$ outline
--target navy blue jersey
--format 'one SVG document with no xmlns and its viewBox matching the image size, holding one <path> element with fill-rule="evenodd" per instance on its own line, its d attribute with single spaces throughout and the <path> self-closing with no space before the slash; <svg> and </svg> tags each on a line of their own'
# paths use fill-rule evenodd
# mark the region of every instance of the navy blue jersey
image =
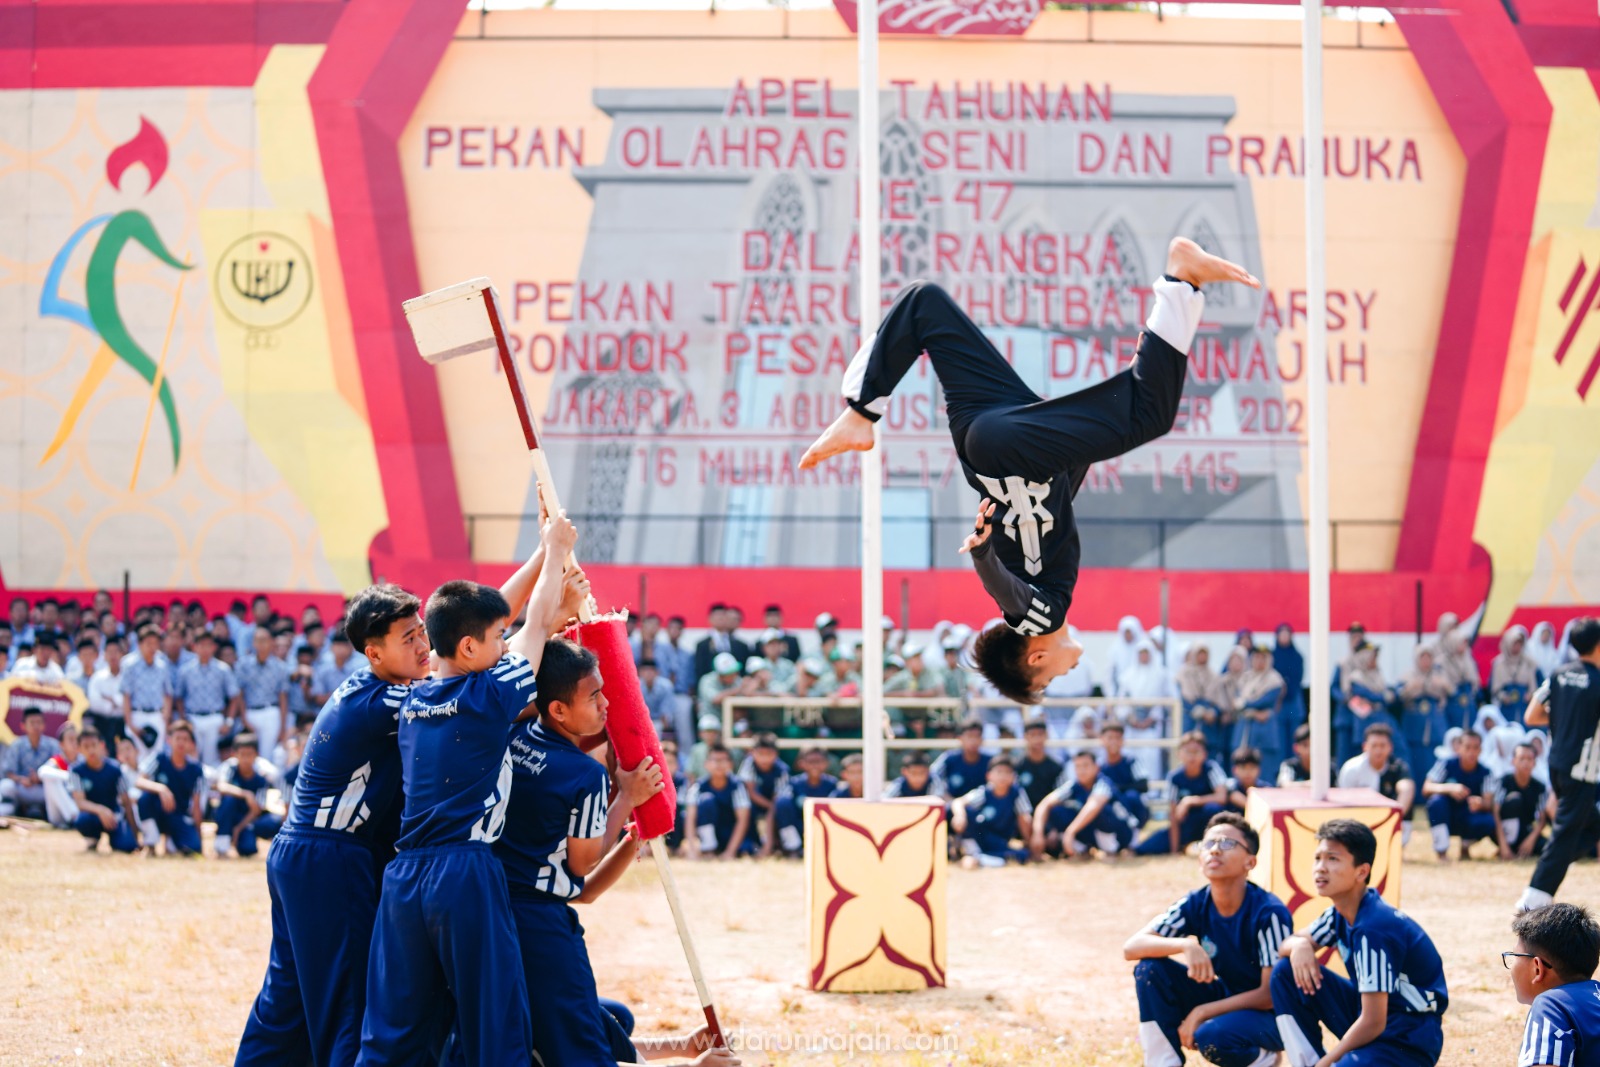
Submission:
<svg viewBox="0 0 1600 1067">
<path fill-rule="evenodd" d="M 1099 765 L 1101 773 L 1117 790 L 1142 794 L 1148 789 L 1148 784 L 1131 761 L 1124 756 L 1115 763 L 1102 759 Z"/>
<path fill-rule="evenodd" d="M 1292 918 L 1286 907 L 1277 896 L 1252 882 L 1247 884 L 1243 903 L 1233 915 L 1224 917 L 1214 905 L 1210 885 L 1192 891 L 1177 901 L 1154 923 L 1153 932 L 1162 937 L 1180 938 L 1192 936 L 1198 939 L 1210 958 L 1214 969 L 1229 997 L 1260 988 L 1262 969 L 1274 967 L 1282 942 L 1292 933 Z"/>
<path fill-rule="evenodd" d="M 747 756 L 743 761 L 736 776 L 744 783 L 748 792 L 753 796 L 757 795 L 770 802 L 788 793 L 790 769 L 782 759 L 775 759 L 769 769 L 763 771 L 755 762 L 753 757 Z"/>
<path fill-rule="evenodd" d="M 401 777 L 399 749 L 396 742 L 399 713 L 409 687 L 388 684 L 364 668 L 347 678 L 326 701 L 314 722 L 301 760 L 294 769 L 293 794 L 288 820 L 291 825 L 331 829 L 373 840 L 392 820 L 400 799 Z"/>
<path fill-rule="evenodd" d="M 931 785 L 931 778 L 925 778 L 921 787 L 912 787 L 903 774 L 888 783 L 883 794 L 884 799 L 912 797 L 921 797 L 930 795 Z"/>
<path fill-rule="evenodd" d="M 182 768 L 177 767 L 169 752 L 164 751 L 147 758 L 140 772 L 144 777 L 167 787 L 173 795 L 175 813 L 180 815 L 188 813 L 197 790 L 203 787 L 204 771 L 198 760 L 190 758 Z"/>
<path fill-rule="evenodd" d="M 1064 782 L 1046 796 L 1054 799 L 1057 809 L 1069 812 L 1075 817 L 1092 799 L 1104 800 L 1107 810 L 1125 821 L 1130 816 L 1118 798 L 1118 792 L 1110 781 L 1101 774 L 1091 785 L 1085 786 L 1074 776 Z"/>
<path fill-rule="evenodd" d="M 853 793 L 850 784 L 841 778 L 830 796 L 833 798 L 852 798 L 857 795 Z"/>
<path fill-rule="evenodd" d="M 1523 786 L 1517 782 L 1515 774 L 1511 773 L 1501 777 L 1495 785 L 1495 798 L 1500 819 L 1517 820 L 1522 827 L 1533 827 L 1537 821 L 1546 798 L 1546 786 L 1535 777 L 1531 777 L 1527 785 Z"/>
<path fill-rule="evenodd" d="M 238 759 L 234 757 L 224 762 L 219 771 L 218 778 L 219 784 L 227 784 L 250 792 L 256 799 L 258 803 L 264 805 L 267 799 L 267 794 L 277 781 L 283 780 L 274 773 L 267 773 L 267 764 L 258 759 L 248 775 L 241 771 Z"/>
<path fill-rule="evenodd" d="M 512 776 L 508 729 L 534 701 L 537 687 L 533 665 L 521 655 L 507 654 L 490 670 L 420 681 L 410 688 L 400 710 L 399 738 L 404 794 L 399 849 L 477 842 L 494 843 L 503 829 Z"/>
<path fill-rule="evenodd" d="M 1490 771 L 1480 762 L 1470 770 L 1464 769 L 1458 756 L 1437 762 L 1427 776 L 1427 781 L 1442 784 L 1461 784 L 1466 786 L 1471 794 L 1476 795 L 1483 794 L 1492 777 Z"/>
<path fill-rule="evenodd" d="M 966 760 L 961 749 L 951 749 L 941 754 L 934 762 L 931 769 L 932 792 L 948 799 L 956 799 L 984 786 L 992 754 L 980 750 L 975 761 Z"/>
<path fill-rule="evenodd" d="M 816 785 L 812 785 L 806 774 L 796 774 L 789 779 L 788 786 L 789 793 L 796 799 L 796 803 L 803 807 L 803 800 L 807 798 L 829 798 L 834 796 L 840 780 L 830 774 L 823 774 Z"/>
<path fill-rule="evenodd" d="M 1037 762 L 1026 758 L 1016 764 L 1017 784 L 1027 795 L 1031 804 L 1035 807 L 1053 790 L 1061 783 L 1063 772 L 1063 764 L 1047 756 Z"/>
<path fill-rule="evenodd" d="M 505 870 L 508 888 L 514 894 L 571 899 L 582 893 L 584 880 L 567 867 L 567 838 L 590 839 L 604 837 L 607 821 L 609 782 L 605 768 L 556 731 L 535 720 L 513 726 L 508 744 L 514 770 L 504 832 L 494 846 Z"/>
<path fill-rule="evenodd" d="M 1569 983 L 1538 995 L 1530 1007 L 1517 1063 L 1519 1067 L 1600 1067 L 1600 981 L 1586 980 Z"/>
<path fill-rule="evenodd" d="M 1226 786 L 1227 776 L 1215 761 L 1207 760 L 1198 776 L 1189 776 L 1181 764 L 1170 772 L 1167 779 L 1171 787 L 1173 801 L 1192 796 L 1205 796 L 1213 793 L 1220 787 Z"/>
<path fill-rule="evenodd" d="M 685 802 L 688 810 L 695 810 L 703 800 L 709 797 L 714 803 L 714 824 L 718 841 L 730 841 L 736 825 L 737 813 L 742 810 L 748 810 L 751 806 L 746 786 L 736 777 L 730 776 L 721 787 L 714 786 L 709 776 L 697 781 L 690 786 Z"/>
<path fill-rule="evenodd" d="M 1388 993 L 1389 1017 L 1399 1014 L 1442 1014 L 1448 1005 L 1448 994 L 1440 957 L 1431 940 L 1413 919 L 1385 902 L 1376 890 L 1369 888 L 1361 901 L 1354 924 L 1347 923 L 1337 908 L 1330 907 L 1311 927 L 1307 936 L 1320 947 L 1337 947 L 1347 971 L 1354 977 L 1358 993 Z"/>
<path fill-rule="evenodd" d="M 122 814 L 121 803 L 128 790 L 120 764 L 114 759 L 106 758 L 99 769 L 93 769 L 81 758 L 71 766 L 68 787 L 70 793 L 82 792 L 89 802 L 111 809 L 114 814 Z"/>
<path fill-rule="evenodd" d="M 966 794 L 956 801 L 966 809 L 969 826 L 974 836 L 988 834 L 1007 839 L 1017 836 L 1019 829 L 1018 816 L 1031 816 L 1033 808 L 1025 793 L 1014 786 L 1003 796 L 986 785 Z"/>
</svg>

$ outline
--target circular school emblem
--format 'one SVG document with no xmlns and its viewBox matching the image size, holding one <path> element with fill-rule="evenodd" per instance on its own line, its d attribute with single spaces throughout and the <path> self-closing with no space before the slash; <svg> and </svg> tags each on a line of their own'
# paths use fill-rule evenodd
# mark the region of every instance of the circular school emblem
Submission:
<svg viewBox="0 0 1600 1067">
<path fill-rule="evenodd" d="M 1214 958 L 1217 954 L 1217 946 L 1208 936 L 1201 939 L 1200 944 L 1205 951 L 1209 958 Z"/>
<path fill-rule="evenodd" d="M 218 304 L 231 319 L 250 330 L 271 330 L 287 325 L 305 309 L 312 295 L 313 281 L 309 256 L 296 242 L 284 235 L 273 232 L 255 232 L 239 238 L 224 253 L 217 264 L 214 287 Z"/>
</svg>

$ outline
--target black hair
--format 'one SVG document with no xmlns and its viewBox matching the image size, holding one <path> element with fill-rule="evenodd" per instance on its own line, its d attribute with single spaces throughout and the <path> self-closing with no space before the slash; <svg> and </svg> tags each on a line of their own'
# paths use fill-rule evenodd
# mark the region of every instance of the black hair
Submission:
<svg viewBox="0 0 1600 1067">
<path fill-rule="evenodd" d="M 196 632 L 194 639 L 196 642 L 203 641 L 210 641 L 214 643 L 217 641 L 217 637 L 210 629 L 202 628 Z"/>
<path fill-rule="evenodd" d="M 192 599 L 188 602 L 186 610 L 190 612 L 197 610 L 204 612 L 205 608 L 201 600 L 197 599 Z"/>
<path fill-rule="evenodd" d="M 92 637 L 85 636 L 80 638 L 77 642 L 75 648 L 80 649 L 87 647 L 93 647 L 98 651 L 99 647 L 98 642 Z"/>
<path fill-rule="evenodd" d="M 1209 744 L 1204 734 L 1197 730 L 1192 730 L 1182 734 L 1177 742 L 1180 749 L 1184 746 L 1193 743 L 1198 744 L 1209 753 Z"/>
<path fill-rule="evenodd" d="M 1087 748 L 1083 748 L 1074 753 L 1073 758 L 1074 760 L 1082 758 L 1086 758 L 1092 761 L 1097 761 L 1094 752 Z"/>
<path fill-rule="evenodd" d="M 270 599 L 265 593 L 257 593 L 252 599 L 252 605 L 259 603 L 267 603 L 270 607 Z"/>
<path fill-rule="evenodd" d="M 259 753 L 260 749 L 258 736 L 253 733 L 247 732 L 236 735 L 232 740 L 232 748 L 237 749 L 243 747 L 249 747 Z"/>
<path fill-rule="evenodd" d="M 353 599 L 347 611 L 344 630 L 353 645 L 364 650 L 369 644 L 380 643 L 387 635 L 395 622 L 413 617 L 420 611 L 421 603 L 418 598 L 396 585 L 387 583 L 367 587 Z"/>
<path fill-rule="evenodd" d="M 706 758 L 709 762 L 710 757 L 719 754 L 728 757 L 731 762 L 732 756 L 730 750 L 724 745 L 719 742 L 711 744 L 707 747 Z"/>
<path fill-rule="evenodd" d="M 180 732 L 186 734 L 192 743 L 196 741 L 193 728 L 187 721 L 181 720 L 175 722 L 168 728 L 167 733 L 169 739 L 173 736 Z"/>
<path fill-rule="evenodd" d="M 1459 741 L 1463 742 L 1470 737 L 1482 741 L 1482 735 L 1476 729 L 1470 728 L 1464 728 L 1459 736 Z"/>
<path fill-rule="evenodd" d="M 1600 620 L 1593 617 L 1584 617 L 1575 624 L 1569 639 L 1570 643 L 1579 656 L 1586 656 L 1592 653 L 1596 647 L 1600 645 Z"/>
<path fill-rule="evenodd" d="M 1522 741 L 1514 745 L 1514 757 L 1516 752 L 1521 750 L 1526 749 L 1537 756 L 1537 751 L 1534 745 L 1526 741 Z"/>
<path fill-rule="evenodd" d="M 983 724 L 981 720 L 976 717 L 968 717 L 961 722 L 958 733 L 964 734 L 970 731 L 976 730 L 981 733 L 983 729 Z"/>
<path fill-rule="evenodd" d="M 914 766 L 929 767 L 929 759 L 925 753 L 918 751 L 914 751 L 907 754 L 902 760 L 900 765 L 902 773 L 906 767 Z"/>
<path fill-rule="evenodd" d="M 659 670 L 659 664 L 652 658 L 647 657 L 641 659 L 637 666 L 641 670 L 647 667 Z"/>
<path fill-rule="evenodd" d="M 1383 722 L 1376 722 L 1368 725 L 1363 732 L 1363 738 L 1378 736 L 1383 736 L 1389 738 L 1392 743 L 1394 735 L 1392 727 L 1388 724 Z"/>
<path fill-rule="evenodd" d="M 761 733 L 754 740 L 753 749 L 777 749 L 777 740 L 774 734 L 770 733 Z"/>
<path fill-rule="evenodd" d="M 28 706 L 23 709 L 22 716 L 24 720 L 32 716 L 43 716 L 43 710 L 37 706 Z"/>
<path fill-rule="evenodd" d="M 598 658 L 593 651 L 563 638 L 553 638 L 546 642 L 536 677 L 537 681 L 534 702 L 540 714 L 546 713 L 551 704 L 556 702 L 571 703 L 580 682 L 598 668 Z"/>
<path fill-rule="evenodd" d="M 827 760 L 827 753 L 822 747 L 814 745 L 802 750 L 799 754 L 799 759 L 804 759 L 816 754 Z"/>
<path fill-rule="evenodd" d="M 138 630 L 137 635 L 138 642 L 142 644 L 145 639 L 150 637 L 154 637 L 159 640 L 163 637 L 162 631 L 154 625 L 145 625 Z"/>
<path fill-rule="evenodd" d="M 1023 732 L 1026 733 L 1032 731 L 1048 729 L 1048 724 L 1043 718 L 1037 717 L 1032 717 L 1025 723 Z"/>
<path fill-rule="evenodd" d="M 1003 623 L 998 623 L 979 633 L 973 644 L 972 657 L 977 669 L 1003 696 L 1020 704 L 1030 705 L 1039 703 L 1041 695 L 1036 689 L 1033 674 L 1026 661 L 1029 649 L 1028 639 Z"/>
<path fill-rule="evenodd" d="M 1295 729 L 1293 740 L 1297 743 L 1303 741 L 1309 741 L 1311 730 L 1309 724 L 1302 724 Z"/>
<path fill-rule="evenodd" d="M 308 637 L 312 631 L 324 631 L 326 628 L 321 622 L 313 622 L 308 624 L 304 628 L 303 633 Z"/>
<path fill-rule="evenodd" d="M 1259 750 L 1253 747 L 1243 746 L 1234 751 L 1231 756 L 1231 763 L 1236 766 L 1240 764 L 1251 765 L 1261 768 L 1262 759 Z"/>
<path fill-rule="evenodd" d="M 230 614 L 236 610 L 243 611 L 248 609 L 248 606 L 244 600 L 240 599 L 234 599 L 231 603 L 229 609 Z"/>
<path fill-rule="evenodd" d="M 841 761 L 841 769 L 850 767 L 863 765 L 864 761 L 862 754 L 858 753 L 852 753 L 845 756 Z"/>
<path fill-rule="evenodd" d="M 1099 733 L 1102 735 L 1106 733 L 1116 733 L 1125 736 L 1125 726 L 1120 722 L 1112 720 L 1104 723 L 1100 728 Z"/>
<path fill-rule="evenodd" d="M 1349 852 L 1355 865 L 1371 865 L 1375 862 L 1377 842 L 1373 831 L 1363 823 L 1352 819 L 1333 819 L 1323 823 L 1316 832 L 1315 839 L 1319 842 L 1330 842 L 1339 844 Z"/>
<path fill-rule="evenodd" d="M 334 644 L 352 644 L 351 640 L 345 627 L 341 626 L 333 631 L 330 638 L 330 642 Z"/>
<path fill-rule="evenodd" d="M 429 597 L 424 615 L 426 629 L 433 649 L 441 657 L 454 658 L 464 638 L 484 639 L 490 627 L 511 614 L 509 604 L 497 588 L 470 581 L 458 580 L 444 583 Z"/>
<path fill-rule="evenodd" d="M 89 740 L 99 740 L 103 742 L 104 738 L 100 732 L 93 724 L 82 726 L 78 733 L 77 738 L 80 745 Z"/>
<path fill-rule="evenodd" d="M 990 759 L 987 766 L 988 771 L 1000 767 L 1004 767 L 1008 769 L 1015 770 L 1015 766 L 1012 760 L 1008 755 L 1002 754 L 998 754 Z"/>
<path fill-rule="evenodd" d="M 1259 834 L 1244 817 L 1236 812 L 1221 812 L 1211 817 L 1206 824 L 1206 830 L 1216 827 L 1225 826 L 1235 829 L 1243 836 L 1247 851 L 1252 855 L 1258 854 L 1260 846 Z"/>
<path fill-rule="evenodd" d="M 673 615 L 666 620 L 668 625 L 675 623 L 681 626 L 686 625 L 686 619 L 680 615 Z"/>
<path fill-rule="evenodd" d="M 1567 981 L 1581 981 L 1592 977 L 1600 967 L 1600 926 L 1584 907 L 1568 903 L 1552 903 L 1522 913 L 1512 921 L 1512 931 L 1528 950 L 1549 964 L 1559 977 Z"/>
<path fill-rule="evenodd" d="M 34 642 L 25 639 L 15 642 L 14 649 L 20 656 L 32 652 L 35 647 Z"/>
<path fill-rule="evenodd" d="M 217 653 L 219 654 L 225 650 L 237 651 L 237 645 L 232 639 L 217 639 Z M 115 640 L 117 639 L 111 637 L 108 641 Z"/>
</svg>

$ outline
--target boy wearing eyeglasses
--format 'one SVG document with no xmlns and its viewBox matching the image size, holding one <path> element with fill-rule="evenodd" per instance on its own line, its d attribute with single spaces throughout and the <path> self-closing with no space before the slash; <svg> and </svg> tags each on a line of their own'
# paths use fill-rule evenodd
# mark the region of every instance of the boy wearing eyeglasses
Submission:
<svg viewBox="0 0 1600 1067">
<path fill-rule="evenodd" d="M 1600 1067 L 1600 984 L 1593 977 L 1600 965 L 1600 924 L 1582 907 L 1560 902 L 1522 912 L 1511 924 L 1517 939 L 1516 951 L 1502 953 L 1502 961 L 1510 971 L 1519 1002 L 1530 1005 L 1517 1067 Z"/>
<path fill-rule="evenodd" d="M 1370 884 L 1378 844 L 1370 827 L 1352 819 L 1332 819 L 1318 827 L 1312 877 L 1318 893 L 1332 904 L 1305 932 L 1286 938 L 1271 976 L 1271 996 L 1289 1067 L 1431 1067 L 1439 1062 L 1443 1041 L 1441 1020 L 1450 1000 L 1440 957 L 1430 938 L 1414 919 L 1388 904 Z M 1349 979 L 1320 965 L 1318 950 L 1337 947 Z M 1336 1037 L 1335 1045 L 1323 1052 L 1322 1025 Z"/>
<path fill-rule="evenodd" d="M 1241 815 L 1225 811 L 1207 821 L 1200 845 L 1200 872 L 1208 884 L 1187 894 L 1126 942 L 1124 959 L 1139 961 L 1133 971 L 1140 1018 L 1139 1037 L 1146 1067 L 1182 1067 L 1185 1049 L 1196 1049 L 1208 1062 L 1225 1067 L 1247 1067 L 1274 1062 L 1283 1045 L 1273 1015 L 1269 981 L 1282 943 L 1292 932 L 1291 914 L 1277 896 L 1249 881 L 1249 873 L 1256 865 L 1260 837 Z"/>
</svg>

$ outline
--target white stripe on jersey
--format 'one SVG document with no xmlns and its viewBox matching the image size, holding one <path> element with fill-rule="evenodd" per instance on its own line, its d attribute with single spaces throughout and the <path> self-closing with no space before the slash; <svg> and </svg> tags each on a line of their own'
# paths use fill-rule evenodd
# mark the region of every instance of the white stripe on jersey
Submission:
<svg viewBox="0 0 1600 1067">
<path fill-rule="evenodd" d="M 1187 924 L 1183 916 L 1183 909 L 1184 899 L 1176 902 L 1161 916 L 1157 919 L 1153 931 L 1160 936 L 1167 937 L 1177 937 Z"/>
<path fill-rule="evenodd" d="M 1282 943 L 1292 932 L 1278 915 L 1274 914 L 1269 916 L 1266 929 L 1259 932 L 1257 937 L 1260 964 L 1264 969 L 1274 966 L 1279 955 Z"/>
<path fill-rule="evenodd" d="M 1320 947 L 1331 947 L 1336 943 L 1337 935 L 1337 913 L 1335 909 L 1330 908 L 1314 923 L 1308 932 L 1308 937 L 1312 942 Z"/>
</svg>

